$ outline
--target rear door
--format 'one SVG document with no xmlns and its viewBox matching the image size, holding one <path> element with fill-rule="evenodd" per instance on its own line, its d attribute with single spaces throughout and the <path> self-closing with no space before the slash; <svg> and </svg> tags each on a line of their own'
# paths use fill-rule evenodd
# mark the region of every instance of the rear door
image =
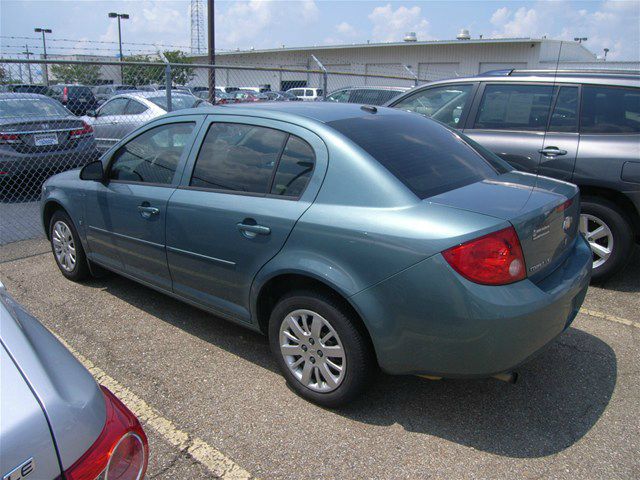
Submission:
<svg viewBox="0 0 640 480">
<path fill-rule="evenodd" d="M 167 216 L 167 254 L 174 292 L 210 309 L 246 321 L 250 321 L 249 302 L 250 285 L 259 269 L 280 251 L 296 222 L 315 198 L 327 166 L 327 150 L 319 137 L 307 130 L 284 122 L 248 117 L 218 115 L 209 117 L 196 142 L 201 148 L 193 149 L 180 185 L 169 201 Z"/>
<path fill-rule="evenodd" d="M 554 87 L 552 83 L 527 83 L 487 82 L 481 86 L 464 129 L 464 133 L 505 160 L 519 170 L 535 174 L 537 173 L 545 138 L 545 133 L 554 96 Z"/>
<path fill-rule="evenodd" d="M 122 127 L 121 124 L 124 120 L 124 112 L 129 102 L 129 98 L 115 98 L 105 102 L 97 112 L 97 115 L 93 121 L 93 125 L 97 149 L 102 152 L 108 149 L 120 140 L 124 136 L 121 132 Z"/>
</svg>

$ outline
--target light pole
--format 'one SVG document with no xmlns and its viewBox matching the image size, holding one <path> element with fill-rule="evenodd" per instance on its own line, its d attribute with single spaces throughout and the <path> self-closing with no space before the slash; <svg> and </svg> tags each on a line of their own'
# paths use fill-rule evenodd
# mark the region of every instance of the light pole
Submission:
<svg viewBox="0 0 640 480">
<path fill-rule="evenodd" d="M 215 104 L 216 71 L 214 67 L 215 63 L 215 10 L 214 0 L 207 0 L 208 10 L 207 14 L 208 22 L 208 59 L 210 67 L 209 82 L 209 101 Z"/>
<path fill-rule="evenodd" d="M 26 55 L 27 60 L 30 60 L 30 56 L 34 53 L 29 50 L 29 47 L 27 43 L 25 46 L 25 51 L 22 52 L 22 54 Z M 28 74 L 29 82 L 31 85 L 33 82 L 31 67 L 31 63 L 27 63 Z"/>
<path fill-rule="evenodd" d="M 44 64 L 44 73 L 43 73 L 45 85 L 49 86 L 48 70 L 48 66 L 46 62 L 47 56 L 46 45 L 46 41 L 45 34 L 52 33 L 52 29 L 42 28 L 34 28 L 34 32 L 42 34 L 43 46 L 43 57 L 45 61 Z"/>
<path fill-rule="evenodd" d="M 120 62 L 124 61 L 123 60 L 122 42 L 121 29 L 121 19 L 123 20 L 130 19 L 129 14 L 111 12 L 107 14 L 109 18 L 118 18 L 118 31 L 119 53 Z M 123 72 L 123 68 L 121 65 L 120 69 L 121 77 L 121 83 L 124 83 Z"/>
<path fill-rule="evenodd" d="M 609 54 L 610 49 L 608 48 L 604 48 L 604 61 L 606 61 L 607 57 L 608 52 Z"/>
</svg>

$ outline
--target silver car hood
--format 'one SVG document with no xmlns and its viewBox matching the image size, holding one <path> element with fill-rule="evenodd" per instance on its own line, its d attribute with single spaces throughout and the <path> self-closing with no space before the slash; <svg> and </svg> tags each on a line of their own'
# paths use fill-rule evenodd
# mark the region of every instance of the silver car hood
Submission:
<svg viewBox="0 0 640 480">
<path fill-rule="evenodd" d="M 23 309 L 6 291 L 0 282 L 0 341 L 40 405 L 43 409 L 56 445 L 63 470 L 68 469 L 93 443 L 101 432 L 106 420 L 106 412 L 103 395 L 99 387 L 91 375 L 67 349 L 37 320 Z M 20 394 L 18 390 L 2 383 L 2 397 Z"/>
</svg>

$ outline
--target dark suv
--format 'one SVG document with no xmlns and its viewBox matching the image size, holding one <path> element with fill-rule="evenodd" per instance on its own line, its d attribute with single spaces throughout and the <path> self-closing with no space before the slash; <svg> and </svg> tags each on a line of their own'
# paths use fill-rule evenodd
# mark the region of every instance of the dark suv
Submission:
<svg viewBox="0 0 640 480">
<path fill-rule="evenodd" d="M 512 71 L 441 81 L 416 88 L 391 101 L 388 105 L 429 116 L 461 131 L 510 163 L 516 169 L 572 182 L 580 186 L 582 202 L 580 229 L 590 243 L 594 258 L 594 280 L 605 280 L 624 265 L 634 243 L 640 241 L 640 73 L 628 71 Z"/>
<path fill-rule="evenodd" d="M 98 105 L 90 87 L 82 85 L 72 84 L 58 84 L 50 87 L 54 93 L 54 97 L 58 100 L 70 111 L 74 114 L 79 116 L 86 115 L 88 110 L 95 110 Z"/>
</svg>

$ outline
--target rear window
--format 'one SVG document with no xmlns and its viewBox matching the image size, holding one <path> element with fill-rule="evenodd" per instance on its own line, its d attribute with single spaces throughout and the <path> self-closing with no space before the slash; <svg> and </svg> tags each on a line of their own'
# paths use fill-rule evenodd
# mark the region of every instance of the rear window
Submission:
<svg viewBox="0 0 640 480">
<path fill-rule="evenodd" d="M 197 97 L 189 95 L 171 94 L 172 111 L 190 108 L 194 107 L 194 104 L 198 101 Z M 153 97 L 147 97 L 152 102 L 167 111 L 167 99 L 165 94 L 161 96 Z"/>
<path fill-rule="evenodd" d="M 93 96 L 93 94 L 90 88 L 85 86 L 69 86 L 67 87 L 68 91 L 68 95 L 73 96 Z"/>
<path fill-rule="evenodd" d="M 640 89 L 635 88 L 589 86 L 583 86 L 580 125 L 580 133 L 640 133 Z"/>
<path fill-rule="evenodd" d="M 21 98 L 0 99 L 0 118 L 19 117 L 41 117 L 68 116 L 72 115 L 65 108 L 56 101 L 45 98 L 38 98 L 27 97 Z"/>
<path fill-rule="evenodd" d="M 440 124 L 419 115 L 372 114 L 367 116 L 339 120 L 327 123 L 332 127 L 350 139 L 378 161 L 412 191 L 417 196 L 422 199 L 443 193 L 485 179 L 497 177 L 499 170 L 493 166 L 458 135 Z"/>
</svg>

